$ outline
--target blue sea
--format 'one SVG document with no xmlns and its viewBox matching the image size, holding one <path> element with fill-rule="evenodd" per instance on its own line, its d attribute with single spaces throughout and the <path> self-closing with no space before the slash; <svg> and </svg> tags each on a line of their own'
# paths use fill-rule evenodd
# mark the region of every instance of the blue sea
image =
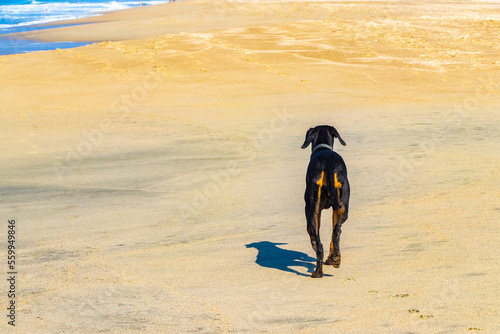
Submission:
<svg viewBox="0 0 500 334">
<path fill-rule="evenodd" d="M 142 2 L 142 6 L 164 3 L 169 1 L 141 1 L 121 0 L 109 1 L 87 0 L 83 1 L 65 0 L 42 0 L 38 1 L 32 0 L 2 0 L 0 3 L 0 55 L 12 54 L 46 50 L 53 50 L 57 48 L 67 48 L 85 45 L 86 43 L 65 42 L 51 43 L 47 43 L 31 41 L 19 40 L 2 35 L 18 32 L 40 29 L 45 29 L 36 25 L 57 21 L 80 18 L 95 15 L 99 15 L 103 12 L 138 7 Z"/>
</svg>

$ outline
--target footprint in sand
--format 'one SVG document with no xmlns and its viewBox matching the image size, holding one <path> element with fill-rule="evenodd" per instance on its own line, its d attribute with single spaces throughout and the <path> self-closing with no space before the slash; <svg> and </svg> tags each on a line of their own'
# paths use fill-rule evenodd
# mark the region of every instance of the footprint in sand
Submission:
<svg viewBox="0 0 500 334">
<path fill-rule="evenodd" d="M 425 315 L 421 314 L 423 315 L 419 315 L 419 318 L 424 319 L 428 318 L 432 318 L 435 316 L 431 315 Z M 416 309 L 409 309 L 408 312 L 411 313 L 420 313 L 420 310 Z"/>
<path fill-rule="evenodd" d="M 409 294 L 397 294 L 395 295 L 391 297 L 393 297 L 400 298 L 409 297 Z"/>
</svg>

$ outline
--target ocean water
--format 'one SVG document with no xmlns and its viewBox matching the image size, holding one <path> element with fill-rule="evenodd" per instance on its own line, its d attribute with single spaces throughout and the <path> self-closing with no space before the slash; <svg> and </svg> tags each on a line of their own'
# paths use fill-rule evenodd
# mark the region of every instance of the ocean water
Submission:
<svg viewBox="0 0 500 334">
<path fill-rule="evenodd" d="M 99 15 L 103 12 L 138 7 L 142 2 L 142 5 L 150 5 L 168 2 L 169 1 L 148 1 L 114 0 L 116 1 L 92 0 L 77 1 L 73 0 L 4 0 L 0 2 L 0 55 L 30 52 L 34 51 L 51 50 L 58 48 L 66 48 L 80 46 L 88 43 L 63 42 L 53 43 L 48 43 L 20 40 L 4 35 L 19 32 L 45 28 L 36 26 L 45 23 L 63 20 L 73 19 L 95 15 Z"/>
</svg>

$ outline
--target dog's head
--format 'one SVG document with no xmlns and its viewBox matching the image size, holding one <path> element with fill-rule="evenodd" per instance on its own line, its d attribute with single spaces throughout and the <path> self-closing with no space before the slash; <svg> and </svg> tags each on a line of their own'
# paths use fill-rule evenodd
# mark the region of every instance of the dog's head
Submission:
<svg viewBox="0 0 500 334">
<path fill-rule="evenodd" d="M 333 150 L 334 138 L 337 138 L 344 147 L 346 144 L 343 140 L 338 132 L 334 127 L 325 125 L 322 125 L 311 128 L 307 131 L 305 140 L 301 148 L 304 149 L 308 147 L 312 142 L 312 150 L 318 145 L 323 144 L 330 145 Z"/>
</svg>

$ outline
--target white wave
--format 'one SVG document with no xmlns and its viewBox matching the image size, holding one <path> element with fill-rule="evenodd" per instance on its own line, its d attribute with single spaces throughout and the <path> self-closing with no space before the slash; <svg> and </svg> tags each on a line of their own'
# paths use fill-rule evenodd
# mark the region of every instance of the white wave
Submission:
<svg viewBox="0 0 500 334">
<path fill-rule="evenodd" d="M 0 24 L 0 29 L 20 27 L 56 21 L 73 19 L 95 15 L 99 13 L 130 8 L 139 6 L 139 0 L 123 2 L 109 1 L 98 3 L 83 2 L 75 3 L 66 2 L 50 3 L 41 3 L 33 0 L 30 4 L 18 5 L 0 5 L 0 14 L 3 19 L 11 20 L 17 22 L 10 24 Z M 150 5 L 164 3 L 168 1 L 142 1 L 142 5 Z"/>
<path fill-rule="evenodd" d="M 55 19 L 53 17 L 47 18 L 42 18 L 38 19 L 15 24 L 0 24 L 0 29 L 14 28 L 19 27 L 37 25 L 46 23 L 50 22 L 66 20 L 68 20 L 77 19 L 81 17 L 75 16 L 62 16 Z"/>
<path fill-rule="evenodd" d="M 9 15 L 38 15 L 46 12 L 57 14 L 71 12 L 93 12 L 109 10 L 130 8 L 131 7 L 121 3 L 115 2 L 103 3 L 66 3 L 68 2 L 60 3 L 36 3 L 21 5 L 5 5 L 1 7 L 2 16 L 6 14 Z"/>
</svg>

